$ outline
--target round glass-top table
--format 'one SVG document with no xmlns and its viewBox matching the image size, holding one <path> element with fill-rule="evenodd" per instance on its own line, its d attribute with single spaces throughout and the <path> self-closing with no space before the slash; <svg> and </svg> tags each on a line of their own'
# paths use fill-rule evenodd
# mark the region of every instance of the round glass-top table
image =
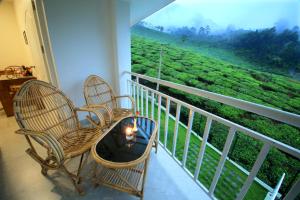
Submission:
<svg viewBox="0 0 300 200">
<path fill-rule="evenodd" d="M 142 162 L 140 161 L 145 160 L 149 153 L 153 144 L 157 130 L 156 123 L 152 120 L 148 118 L 142 117 L 127 117 L 122 119 L 116 123 L 102 135 L 98 141 L 94 146 L 92 151 L 94 157 L 96 161 L 108 167 L 126 167 L 137 164 L 137 162 Z"/>
<path fill-rule="evenodd" d="M 148 118 L 142 117 L 125 117 L 117 122 L 103 134 L 92 148 L 92 154 L 94 159 L 98 164 L 95 165 L 94 176 L 94 183 L 97 185 L 101 184 L 122 191 L 127 192 L 136 196 L 143 198 L 145 180 L 147 172 L 147 168 L 151 150 L 155 139 L 155 143 L 156 149 L 158 144 L 157 137 L 157 129 L 156 122 Z"/>
</svg>

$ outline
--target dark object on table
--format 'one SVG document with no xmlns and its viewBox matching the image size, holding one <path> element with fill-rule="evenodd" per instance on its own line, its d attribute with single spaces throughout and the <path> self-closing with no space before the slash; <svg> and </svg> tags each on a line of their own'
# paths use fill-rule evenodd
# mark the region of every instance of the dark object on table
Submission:
<svg viewBox="0 0 300 200">
<path fill-rule="evenodd" d="M 34 68 L 34 66 L 28 66 L 30 67 L 22 66 L 23 70 L 23 74 L 21 75 L 26 76 L 32 76 L 33 75 L 32 68 Z"/>
</svg>

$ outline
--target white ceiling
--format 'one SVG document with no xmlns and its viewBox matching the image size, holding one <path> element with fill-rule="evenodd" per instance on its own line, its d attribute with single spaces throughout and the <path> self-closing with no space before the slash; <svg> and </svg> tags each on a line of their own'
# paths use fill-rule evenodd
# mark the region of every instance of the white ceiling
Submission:
<svg viewBox="0 0 300 200">
<path fill-rule="evenodd" d="M 142 20 L 154 13 L 176 0 L 122 0 L 125 1 L 130 2 L 130 25 L 132 26 Z"/>
</svg>

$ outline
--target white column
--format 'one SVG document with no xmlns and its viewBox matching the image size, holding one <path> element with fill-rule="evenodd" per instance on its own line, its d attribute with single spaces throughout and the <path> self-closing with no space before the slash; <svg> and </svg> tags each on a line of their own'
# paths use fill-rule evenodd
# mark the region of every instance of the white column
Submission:
<svg viewBox="0 0 300 200">
<path fill-rule="evenodd" d="M 131 71 L 131 52 L 130 48 L 131 44 L 130 29 L 130 7 L 129 2 L 113 0 L 112 3 L 112 25 L 113 23 L 112 32 L 116 35 L 113 35 L 114 47 L 115 54 L 114 63 L 115 67 L 114 72 L 114 79 L 116 93 L 119 95 L 123 95 L 128 94 L 126 83 L 130 77 L 128 74 L 124 74 L 125 71 Z M 126 102 L 121 102 L 121 106 L 126 106 Z"/>
</svg>

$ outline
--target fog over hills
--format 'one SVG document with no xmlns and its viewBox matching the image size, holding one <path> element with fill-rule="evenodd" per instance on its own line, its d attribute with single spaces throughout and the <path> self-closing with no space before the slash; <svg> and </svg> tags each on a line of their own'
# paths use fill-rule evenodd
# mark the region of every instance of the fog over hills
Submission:
<svg viewBox="0 0 300 200">
<path fill-rule="evenodd" d="M 186 26 L 196 28 L 197 30 L 201 27 L 210 26 L 211 32 L 216 33 L 221 32 L 229 28 L 234 29 L 240 29 L 253 30 L 265 28 L 269 28 L 275 26 L 279 29 L 293 28 L 295 26 L 300 26 L 300 0 L 246 0 L 242 1 L 236 0 L 178 0 L 147 18 L 143 22 L 148 26 L 163 26 L 166 32 L 173 28 Z"/>
</svg>

